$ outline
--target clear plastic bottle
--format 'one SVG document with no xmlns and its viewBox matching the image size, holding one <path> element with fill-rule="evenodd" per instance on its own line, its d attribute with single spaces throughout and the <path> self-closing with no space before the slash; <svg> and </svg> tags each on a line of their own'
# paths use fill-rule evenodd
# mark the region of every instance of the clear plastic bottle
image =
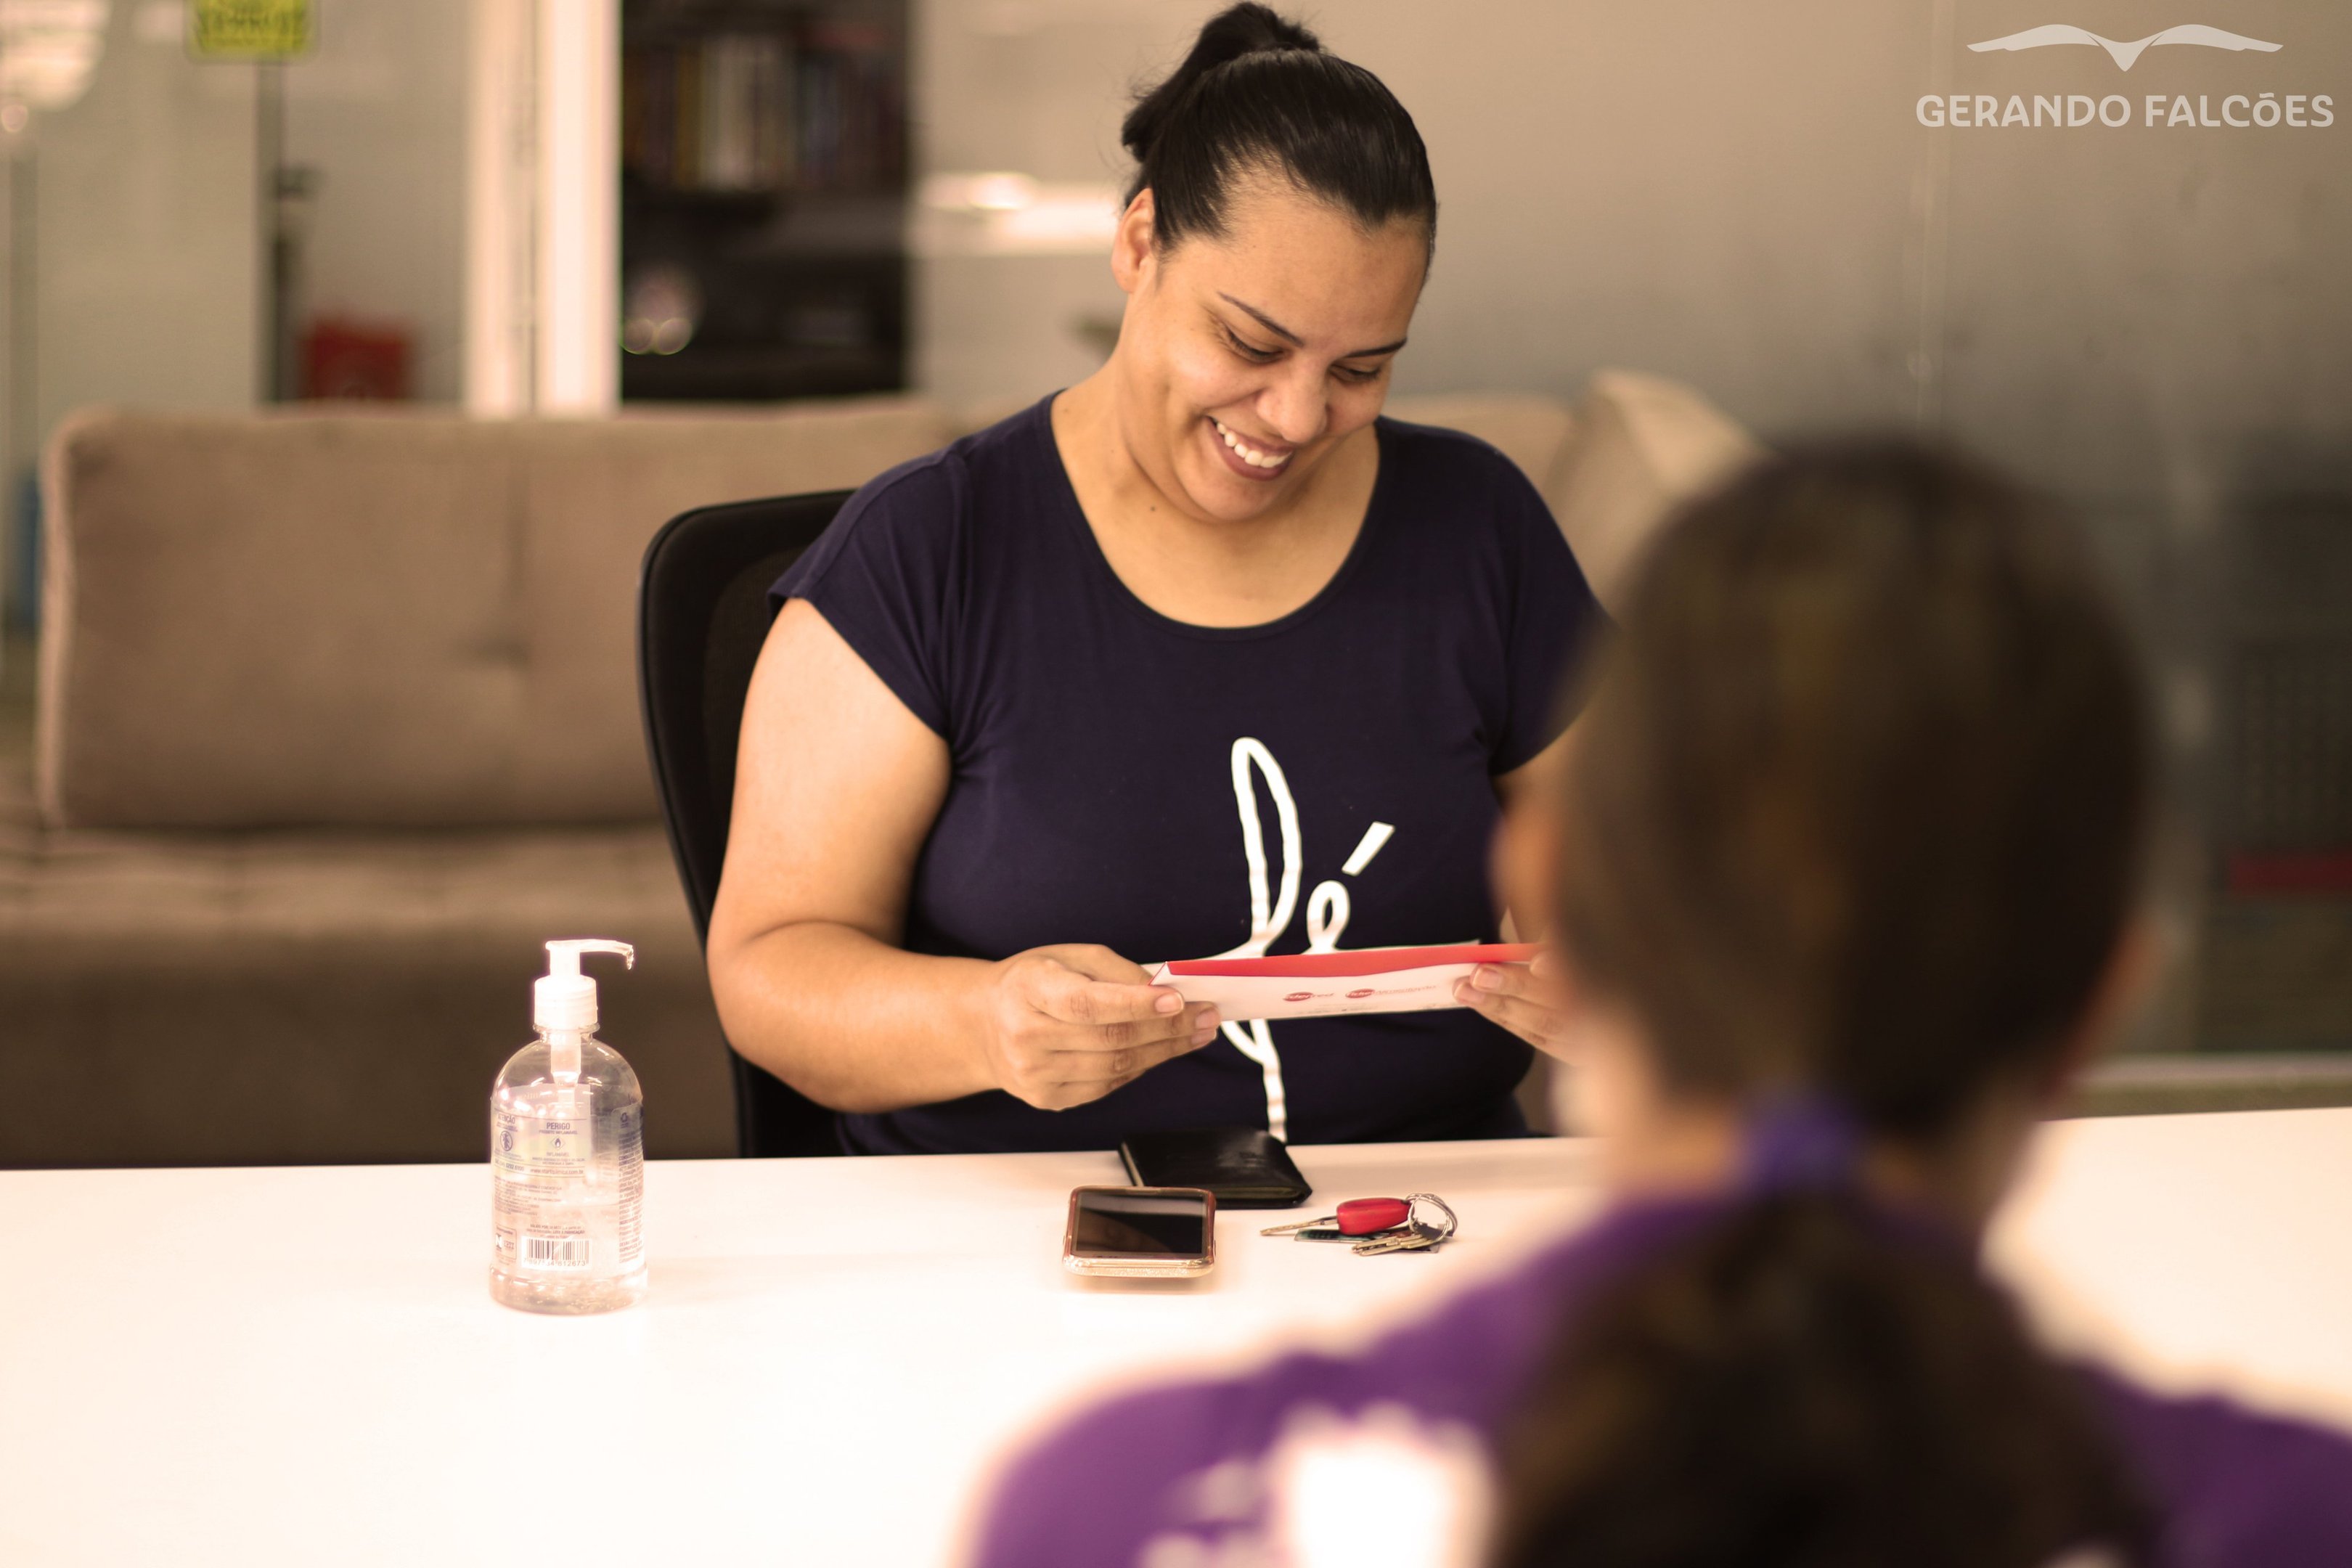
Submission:
<svg viewBox="0 0 2352 1568">
<path fill-rule="evenodd" d="M 604 940 L 550 941 L 550 972 L 534 987 L 534 1022 L 540 1037 L 510 1058 L 495 1082 L 490 1109 L 494 1242 L 489 1287 L 494 1299 L 509 1307 L 542 1313 L 589 1314 L 625 1308 L 643 1299 L 647 1283 L 642 1236 L 643 1102 L 638 1079 L 620 1055 L 593 1036 L 598 1015 L 595 983 L 579 973 L 582 952 L 614 952 L 633 967 L 634 952 L 627 944 Z"/>
</svg>

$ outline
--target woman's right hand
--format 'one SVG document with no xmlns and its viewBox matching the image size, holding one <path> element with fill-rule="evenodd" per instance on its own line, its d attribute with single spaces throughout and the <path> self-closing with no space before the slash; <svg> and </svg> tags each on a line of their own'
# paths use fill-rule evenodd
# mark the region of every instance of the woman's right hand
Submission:
<svg viewBox="0 0 2352 1568">
<path fill-rule="evenodd" d="M 1100 1099 L 1168 1059 L 1204 1047 L 1216 1037 L 1220 1019 L 1208 1005 L 1186 1005 L 1173 989 L 1150 985 L 1142 967 L 1097 944 L 1065 944 L 1028 950 L 991 965 L 980 998 L 982 1050 L 997 1088 L 1042 1110 L 1063 1110 Z"/>
</svg>

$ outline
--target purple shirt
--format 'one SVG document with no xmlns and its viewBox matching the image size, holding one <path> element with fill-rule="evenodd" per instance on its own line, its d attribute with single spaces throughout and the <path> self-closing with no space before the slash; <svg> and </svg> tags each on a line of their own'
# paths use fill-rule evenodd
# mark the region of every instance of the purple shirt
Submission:
<svg viewBox="0 0 2352 1568">
<path fill-rule="evenodd" d="M 1539 1255 L 1515 1273 L 1475 1289 L 1353 1355 L 1292 1353 L 1251 1374 L 1162 1387 L 1103 1405 L 1053 1433 L 1010 1467 L 988 1515 L 976 1561 L 984 1568 L 1146 1568 L 1152 1563 L 1223 1561 L 1217 1549 L 1267 1536 L 1276 1468 L 1305 1419 L 1336 1429 L 1356 1420 L 1391 1437 L 1410 1429 L 1466 1435 L 1479 1459 L 1550 1352 L 1562 1315 L 1621 1268 L 1721 1211 L 1720 1199 L 1626 1206 Z M 2217 1398 L 2164 1398 L 2093 1369 L 2091 1385 L 2161 1515 L 2164 1568 L 2268 1568 L 2352 1564 L 2352 1439 L 2304 1423 L 2255 1414 Z"/>
</svg>

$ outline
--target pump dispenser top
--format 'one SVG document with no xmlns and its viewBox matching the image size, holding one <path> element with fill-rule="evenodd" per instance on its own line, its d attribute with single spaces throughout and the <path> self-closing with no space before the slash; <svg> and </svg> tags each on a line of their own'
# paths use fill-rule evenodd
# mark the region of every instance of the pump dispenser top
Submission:
<svg viewBox="0 0 2352 1568">
<path fill-rule="evenodd" d="M 550 956 L 549 973 L 534 983 L 534 1026 L 543 1031 L 594 1030 L 599 1016 L 596 982 L 582 973 L 582 955 L 590 952 L 616 953 L 625 959 L 625 967 L 634 967 L 634 951 L 631 945 L 608 939 L 550 940 L 545 945 Z"/>
</svg>

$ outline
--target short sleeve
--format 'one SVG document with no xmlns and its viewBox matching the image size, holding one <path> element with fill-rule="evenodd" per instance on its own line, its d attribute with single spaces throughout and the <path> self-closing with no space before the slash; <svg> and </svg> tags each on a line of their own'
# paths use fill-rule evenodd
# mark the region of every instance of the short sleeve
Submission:
<svg viewBox="0 0 2352 1568">
<path fill-rule="evenodd" d="M 964 497 L 959 467 L 948 454 L 934 454 L 883 474 L 855 494 L 824 533 L 770 589 L 772 614 L 793 597 L 808 602 L 915 716 L 943 739 L 951 736 L 951 654 L 957 622 L 956 584 L 960 581 Z"/>
<path fill-rule="evenodd" d="M 1527 763 L 1558 738 L 1570 720 L 1580 663 L 1608 627 L 1609 622 L 1548 506 L 1521 472 L 1506 459 L 1495 492 L 1505 573 L 1507 691 L 1504 718 L 1492 752 L 1491 772 L 1499 777 Z"/>
</svg>

